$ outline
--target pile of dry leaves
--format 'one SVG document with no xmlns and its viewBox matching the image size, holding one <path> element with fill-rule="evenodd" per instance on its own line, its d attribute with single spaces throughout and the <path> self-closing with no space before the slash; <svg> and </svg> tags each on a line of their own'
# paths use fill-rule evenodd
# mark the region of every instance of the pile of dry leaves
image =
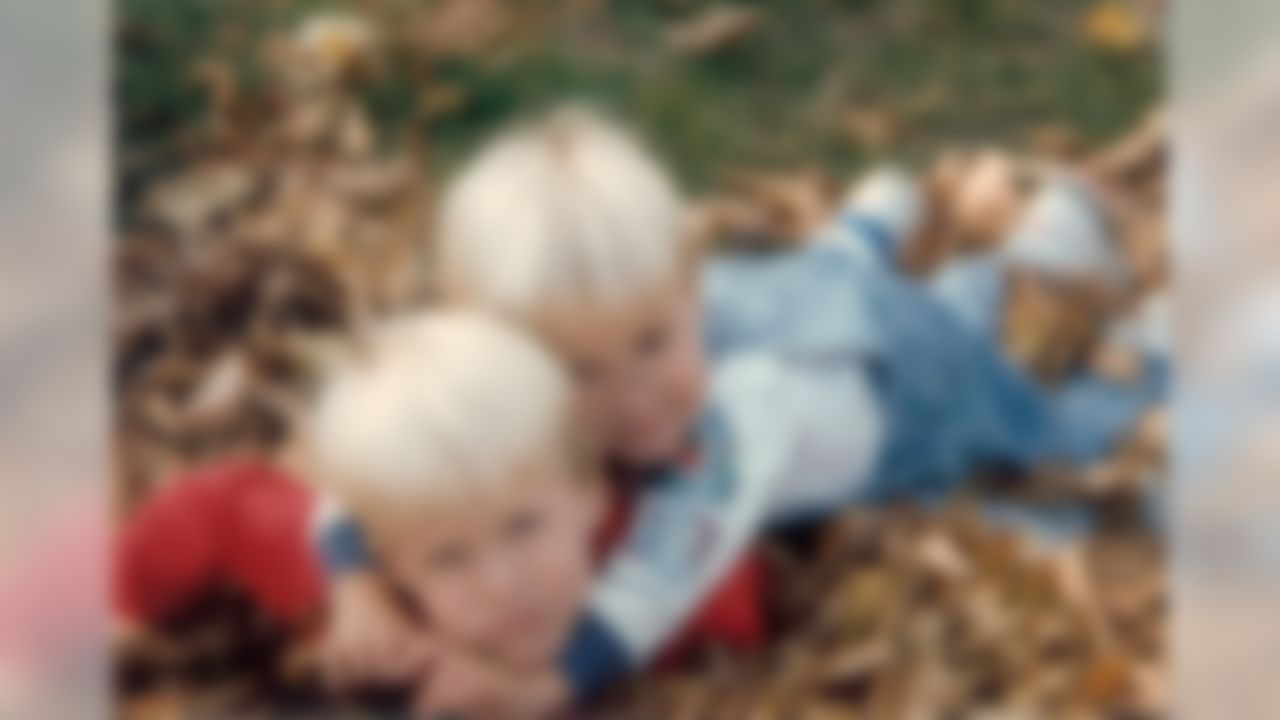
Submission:
<svg viewBox="0 0 1280 720">
<path fill-rule="evenodd" d="M 777 541 L 769 546 L 773 561 L 775 617 L 783 641 L 763 658 L 707 657 L 705 669 L 640 683 L 619 701 L 621 709 L 603 714 L 611 718 L 793 718 L 797 719 L 991 717 L 1161 717 L 1167 708 L 1164 578 L 1158 539 L 1141 533 L 1125 532 L 1095 536 L 1058 547 L 1038 544 L 1022 534 L 996 530 L 973 506 L 959 505 L 938 514 L 906 509 L 850 512 L 802 543 Z"/>
<path fill-rule="evenodd" d="M 975 486 L 975 498 L 938 510 L 855 510 L 804 536 L 770 540 L 773 618 L 780 639 L 766 655 L 752 658 L 709 655 L 697 668 L 641 681 L 598 710 L 600 718 L 768 718 L 1161 717 L 1167 707 L 1166 598 L 1160 537 L 1141 510 L 1163 456 L 1156 417 L 1112 461 L 1082 477 L 1024 478 Z M 380 154 L 374 131 L 351 90 L 375 66 L 370 28 L 345 18 L 321 18 L 273 46 L 279 89 L 269 113 L 246 116 L 234 101 L 235 84 L 214 65 L 204 70 L 214 101 L 209 119 L 178 171 L 149 179 L 125 209 L 116 262 L 115 394 L 119 500 L 122 514 L 184 466 L 237 453 L 273 456 L 287 446 L 291 421 L 329 344 L 388 311 L 429 301 L 425 269 L 431 186 L 418 149 Z M 928 177 L 935 200 L 934 223 L 913 249 L 911 264 L 919 273 L 1001 236 L 1026 198 L 1026 169 L 1048 159 L 1088 176 L 1112 202 L 1144 295 L 1164 285 L 1162 120 L 1158 114 L 1121 142 L 1096 154 L 1074 151 L 1051 158 L 1015 158 L 990 150 L 967 150 L 939 160 Z M 139 717 L 334 707 L 317 684 L 304 647 L 246 611 L 235 598 L 211 598 L 169 633 L 130 644 L 120 661 L 124 714 Z M 735 175 L 724 194 L 698 205 L 695 226 L 712 244 L 784 246 L 796 242 L 827 217 L 839 197 L 838 186 L 816 172 Z M 1103 520 L 1097 530 L 1047 544 L 1017 525 L 1001 529 L 983 516 L 990 494 L 1028 504 L 1088 509 Z M 1125 363 L 1103 351 L 1095 331 L 1060 338 L 1067 347 L 1037 348 L 1047 380 L 1073 362 L 1109 363 L 1109 372 L 1124 374 Z M 754 19 L 746 14 L 673 32 L 672 44 L 695 47 L 710 35 L 747 33 Z M 432 30 L 476 22 L 461 3 L 450 3 L 456 17 L 435 18 Z M 1140 297 L 1112 298 L 1095 324 L 1127 311 Z M 1008 342 L 1015 348 L 1023 321 L 1011 320 Z"/>
<path fill-rule="evenodd" d="M 325 341 L 358 328 L 372 317 L 421 300 L 428 195 L 426 177 L 416 150 L 408 147 L 389 157 L 378 152 L 374 129 L 351 91 L 365 64 L 365 26 L 321 19 L 274 47 L 279 89 L 271 117 L 239 117 L 230 98 L 214 104 L 208 124 L 179 171 L 153 180 L 125 211 L 125 230 L 117 245 L 115 359 L 120 490 L 127 506 L 180 467 L 206 458 L 244 452 L 273 452 L 286 437 L 290 417 Z"/>
</svg>

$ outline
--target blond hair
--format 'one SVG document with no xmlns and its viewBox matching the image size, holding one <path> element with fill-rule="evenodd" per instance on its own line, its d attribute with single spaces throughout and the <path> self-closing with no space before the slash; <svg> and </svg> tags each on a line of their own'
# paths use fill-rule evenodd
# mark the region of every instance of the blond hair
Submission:
<svg viewBox="0 0 1280 720">
<path fill-rule="evenodd" d="M 671 284 L 691 256 L 681 235 L 682 204 L 674 183 L 662 167 L 634 138 L 599 114 L 582 107 L 566 107 L 538 122 L 515 127 L 488 144 L 451 185 L 442 205 L 438 230 L 438 258 L 446 296 L 526 318 L 551 305 L 622 306 L 642 294 Z"/>
<path fill-rule="evenodd" d="M 498 491 L 521 475 L 524 462 L 564 462 L 563 471 L 572 472 L 575 453 L 568 382 L 558 364 L 533 339 L 494 318 L 470 311 L 441 311 L 392 320 L 377 329 L 359 355 L 342 363 L 325 380 L 308 425 L 308 455 L 316 482 L 362 522 L 375 525 L 395 519 L 412 519 L 425 509 L 474 497 L 477 490 Z"/>
</svg>

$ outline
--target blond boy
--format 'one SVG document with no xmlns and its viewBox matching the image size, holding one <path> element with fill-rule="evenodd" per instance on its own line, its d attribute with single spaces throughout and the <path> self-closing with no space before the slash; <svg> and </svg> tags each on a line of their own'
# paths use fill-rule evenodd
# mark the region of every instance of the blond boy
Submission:
<svg viewBox="0 0 1280 720">
<path fill-rule="evenodd" d="M 327 382 L 307 429 L 309 476 L 357 521 L 376 562 L 378 578 L 409 602 L 410 612 L 430 627 L 431 646 L 403 647 L 403 679 L 424 681 L 434 689 L 421 702 L 445 707 L 458 682 L 458 661 L 438 661 L 442 655 L 485 663 L 485 677 L 501 683 L 505 673 L 525 674 L 552 664 L 580 612 L 592 573 L 592 536 L 598 520 L 598 488 L 591 484 L 573 421 L 568 382 L 559 366 L 533 341 L 491 317 L 456 310 L 396 320 L 378 329 L 370 343 Z M 505 710 L 493 706 L 486 711 L 505 716 L 537 701 L 512 695 Z"/>
<path fill-rule="evenodd" d="M 348 659 L 354 667 L 328 666 L 338 676 L 372 672 L 389 682 L 417 687 L 420 712 L 465 710 L 468 717 L 515 717 L 562 702 L 564 688 L 544 670 L 554 666 L 582 611 L 594 572 L 594 539 L 602 507 L 595 462 L 585 453 L 568 382 L 560 365 L 532 338 L 491 316 L 467 311 L 444 311 L 397 318 L 380 324 L 323 377 L 315 405 L 301 420 L 298 467 L 288 469 L 263 460 L 229 459 L 184 472 L 148 498 L 126 521 L 115 546 L 114 609 L 126 641 L 183 613 L 214 588 L 234 587 L 267 619 L 306 638 L 318 628 L 329 646 L 350 644 L 342 608 L 326 619 L 321 563 L 311 538 L 316 511 L 333 500 L 345 508 L 347 528 L 358 529 L 365 554 L 363 582 L 380 590 L 381 611 L 396 618 L 396 631 L 374 652 Z"/>
</svg>

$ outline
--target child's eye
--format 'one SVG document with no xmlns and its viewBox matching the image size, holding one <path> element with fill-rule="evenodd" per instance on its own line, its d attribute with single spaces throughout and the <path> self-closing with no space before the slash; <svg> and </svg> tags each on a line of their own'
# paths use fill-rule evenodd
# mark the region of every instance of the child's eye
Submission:
<svg viewBox="0 0 1280 720">
<path fill-rule="evenodd" d="M 662 352 L 668 343 L 669 333 L 665 327 L 655 327 L 649 329 L 641 336 L 638 347 L 640 354 L 647 357 L 653 356 Z"/>
<path fill-rule="evenodd" d="M 467 561 L 467 553 L 462 547 L 456 546 L 450 546 L 438 550 L 430 555 L 428 562 L 433 570 L 442 571 L 456 569 L 462 566 Z"/>
<path fill-rule="evenodd" d="M 583 363 L 574 363 L 570 365 L 570 369 L 575 382 L 581 385 L 588 385 L 593 383 L 599 375 L 593 366 Z"/>
<path fill-rule="evenodd" d="M 542 520 L 541 516 L 534 512 L 526 512 L 518 515 L 512 519 L 508 527 L 508 535 L 510 539 L 517 540 L 525 539 L 536 533 L 542 524 Z"/>
</svg>

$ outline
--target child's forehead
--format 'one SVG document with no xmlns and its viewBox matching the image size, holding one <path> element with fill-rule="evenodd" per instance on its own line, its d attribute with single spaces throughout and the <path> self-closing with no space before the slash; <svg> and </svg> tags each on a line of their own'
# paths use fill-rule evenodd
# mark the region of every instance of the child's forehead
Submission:
<svg viewBox="0 0 1280 720">
<path fill-rule="evenodd" d="M 676 278 L 644 291 L 611 301 L 588 299 L 550 304 L 536 312 L 532 323 L 550 343 L 560 349 L 585 345 L 598 346 L 630 344 L 635 337 L 667 321 L 675 314 L 696 309 L 694 288 L 682 278 Z"/>
<path fill-rule="evenodd" d="M 439 493 L 427 500 L 403 503 L 396 507 L 384 507 L 387 528 L 402 537 L 407 533 L 419 539 L 482 528 L 488 523 L 499 522 L 534 505 L 562 501 L 580 492 L 587 492 L 590 486 L 583 479 L 576 476 L 567 459 L 546 458 L 535 463 L 512 463 L 504 477 L 488 482 L 458 482 L 456 487 Z"/>
</svg>

